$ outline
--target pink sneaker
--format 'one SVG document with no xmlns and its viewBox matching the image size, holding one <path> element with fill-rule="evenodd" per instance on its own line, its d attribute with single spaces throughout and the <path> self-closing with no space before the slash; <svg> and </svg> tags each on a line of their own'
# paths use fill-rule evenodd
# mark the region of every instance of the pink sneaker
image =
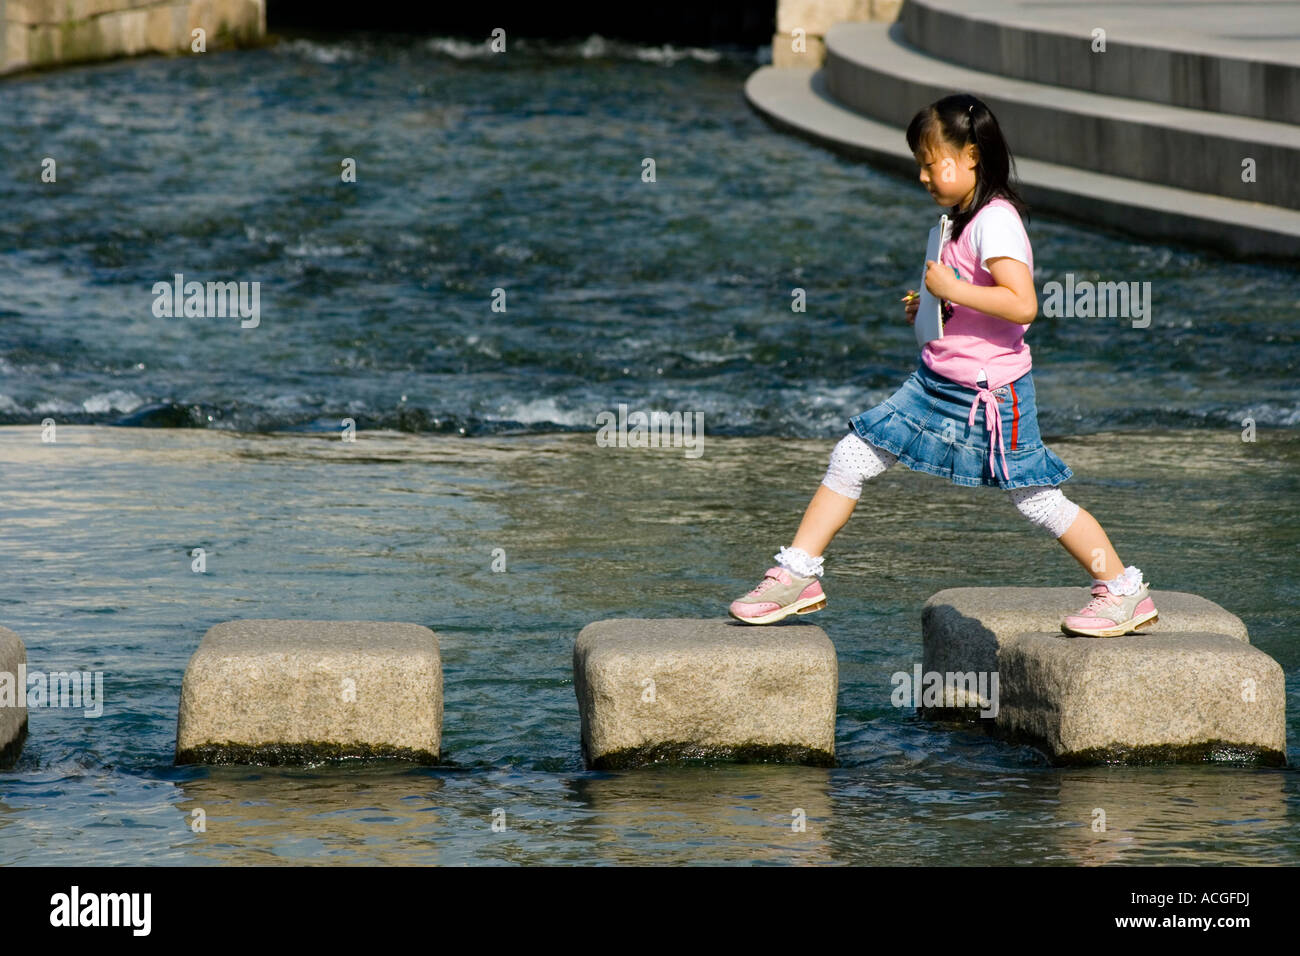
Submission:
<svg viewBox="0 0 1300 956">
<path fill-rule="evenodd" d="M 1091 589 L 1092 600 L 1079 611 L 1064 618 L 1060 626 L 1065 634 L 1094 637 L 1116 637 L 1154 624 L 1158 619 L 1156 608 L 1148 592 L 1148 585 L 1143 581 L 1138 591 L 1131 595 L 1113 595 L 1104 583 L 1094 584 Z"/>
<path fill-rule="evenodd" d="M 792 614 L 802 614 L 814 612 L 826 607 L 826 597 L 816 576 L 800 577 L 779 566 L 768 569 L 763 580 L 750 592 L 730 605 L 729 612 L 731 617 L 748 624 L 766 624 L 778 621 Z"/>
</svg>

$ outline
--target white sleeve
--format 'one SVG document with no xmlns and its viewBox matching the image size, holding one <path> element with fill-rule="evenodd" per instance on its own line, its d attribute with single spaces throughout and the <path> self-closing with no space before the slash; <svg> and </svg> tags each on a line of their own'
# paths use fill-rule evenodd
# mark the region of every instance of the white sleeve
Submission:
<svg viewBox="0 0 1300 956">
<path fill-rule="evenodd" d="M 1003 206 L 994 206 L 981 212 L 972 225 L 973 233 L 972 240 L 980 267 L 987 269 L 987 260 L 999 257 L 1010 257 L 1029 265 L 1027 242 L 1022 223 L 1015 212 Z"/>
</svg>

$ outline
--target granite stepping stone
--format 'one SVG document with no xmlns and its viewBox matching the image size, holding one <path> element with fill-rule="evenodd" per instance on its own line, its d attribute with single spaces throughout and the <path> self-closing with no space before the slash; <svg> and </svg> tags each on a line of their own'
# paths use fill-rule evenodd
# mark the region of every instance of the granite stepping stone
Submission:
<svg viewBox="0 0 1300 956">
<path fill-rule="evenodd" d="M 574 646 L 574 683 L 580 711 L 582 747 L 587 766 L 597 769 L 620 769 L 650 763 L 702 759 L 833 764 L 838 671 L 835 649 L 820 627 L 791 622 L 765 627 L 748 626 L 728 619 L 604 619 L 584 627 Z"/>
<path fill-rule="evenodd" d="M 1088 601 L 1088 588 L 1060 588 L 954 588 L 935 593 L 923 606 L 923 670 L 928 674 L 965 675 L 967 680 L 980 674 L 997 675 L 997 701 L 962 701 L 959 693 L 945 697 L 941 705 L 920 707 L 924 717 L 941 720 L 976 719 L 997 736 L 1037 746 L 1056 764 L 1141 763 L 1215 760 L 1285 765 L 1285 688 L 1282 667 L 1269 656 L 1251 645 L 1242 619 L 1203 597 L 1178 591 L 1151 591 L 1159 612 L 1159 621 L 1140 632 L 1115 638 L 1073 637 L 1060 632 L 1060 619 Z M 986 716 L 977 717 L 976 703 Z"/>
<path fill-rule="evenodd" d="M 292 764 L 344 758 L 395 758 L 435 764 L 439 758 L 443 709 L 442 674 L 437 636 L 428 628 L 411 623 L 286 620 L 241 620 L 219 623 L 208 631 L 186 669 L 178 708 L 176 763 Z"/>
<path fill-rule="evenodd" d="M 27 695 L 26 682 L 22 677 L 27 659 L 25 645 L 15 632 L 0 626 L 0 689 L 0 768 L 9 767 L 17 760 L 27 735 L 28 725 Z"/>
</svg>

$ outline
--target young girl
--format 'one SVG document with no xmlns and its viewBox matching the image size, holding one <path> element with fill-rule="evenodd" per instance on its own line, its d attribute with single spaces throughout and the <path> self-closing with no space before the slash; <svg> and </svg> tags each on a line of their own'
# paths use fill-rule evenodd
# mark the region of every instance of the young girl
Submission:
<svg viewBox="0 0 1300 956">
<path fill-rule="evenodd" d="M 827 602 L 821 584 L 823 551 L 852 513 L 864 482 L 901 460 L 910 469 L 946 478 L 961 486 L 996 485 L 1006 490 L 1017 509 L 1034 525 L 1055 537 L 1092 577 L 1091 601 L 1060 624 L 1067 634 L 1097 637 L 1119 636 L 1157 620 L 1157 613 L 1139 568 L 1123 565 L 1099 523 L 1058 488 L 1073 472 L 1040 441 L 1026 329 L 1037 315 L 1031 248 L 1019 214 L 1026 208 L 1009 181 L 1013 161 L 994 115 L 983 102 L 971 95 L 952 95 L 918 112 L 907 128 L 907 142 L 920 167 L 920 180 L 939 206 L 951 207 L 952 236 L 937 261 L 926 263 L 925 287 L 945 304 L 944 336 L 925 345 L 919 365 L 898 391 L 880 405 L 849 420 L 851 431 L 833 448 L 827 473 L 808 507 L 792 543 L 775 556 L 776 562 L 756 588 L 731 604 L 730 615 L 745 623 L 765 624 L 823 608 Z M 911 298 L 904 312 L 914 322 L 917 303 Z M 984 429 L 975 427 L 978 412 L 983 411 Z"/>
</svg>

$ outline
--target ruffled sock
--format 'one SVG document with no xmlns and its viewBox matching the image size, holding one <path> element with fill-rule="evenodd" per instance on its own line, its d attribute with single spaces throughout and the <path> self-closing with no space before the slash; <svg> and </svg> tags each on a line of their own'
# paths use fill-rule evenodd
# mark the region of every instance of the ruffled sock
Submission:
<svg viewBox="0 0 1300 956">
<path fill-rule="evenodd" d="M 1122 574 L 1111 580 L 1093 579 L 1093 584 L 1104 584 L 1111 594 L 1122 596 L 1135 594 L 1140 590 L 1142 582 L 1142 572 L 1134 566 L 1127 566 Z"/>
<path fill-rule="evenodd" d="M 823 556 L 813 557 L 802 549 L 790 547 L 782 547 L 778 554 L 774 556 L 778 566 L 785 569 L 795 576 L 804 577 L 820 577 L 823 573 Z"/>
</svg>

